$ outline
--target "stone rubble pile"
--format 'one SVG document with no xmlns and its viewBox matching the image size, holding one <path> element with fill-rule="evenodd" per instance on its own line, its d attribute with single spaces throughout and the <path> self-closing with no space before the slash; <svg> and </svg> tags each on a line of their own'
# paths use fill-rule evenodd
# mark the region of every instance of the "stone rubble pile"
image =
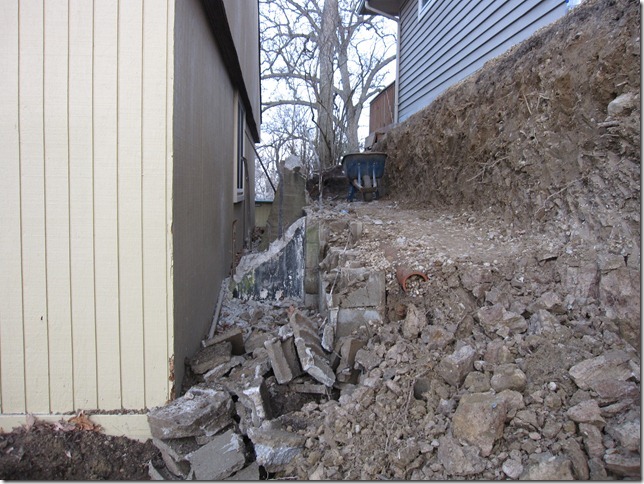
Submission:
<svg viewBox="0 0 644 484">
<path fill-rule="evenodd" d="M 403 231 L 357 212 L 338 217 L 337 212 L 318 214 L 320 239 L 319 310 L 299 308 L 297 301 L 228 300 L 223 307 L 220 329 L 188 363 L 196 382 L 179 398 L 147 414 L 155 443 L 162 452 L 166 468 L 149 470 L 153 479 L 259 479 L 272 478 L 342 480 L 411 479 L 507 479 L 540 480 L 639 478 L 640 474 L 640 355 L 633 345 L 632 324 L 613 317 L 600 290 L 603 285 L 625 293 L 603 277 L 627 267 L 624 258 L 591 266 L 581 247 L 575 247 L 573 264 L 566 245 L 548 242 L 527 244 L 531 253 L 487 256 L 442 254 L 405 234 L 405 245 L 391 251 L 393 237 L 382 237 L 390 228 L 399 239 Z M 395 266 L 402 262 L 429 275 L 428 281 L 416 280 L 405 293 L 395 279 Z M 616 305 L 631 310 L 622 297 Z"/>
</svg>

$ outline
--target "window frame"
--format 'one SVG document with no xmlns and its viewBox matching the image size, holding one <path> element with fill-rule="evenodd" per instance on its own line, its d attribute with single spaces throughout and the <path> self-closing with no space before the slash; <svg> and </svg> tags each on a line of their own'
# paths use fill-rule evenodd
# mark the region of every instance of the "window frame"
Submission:
<svg viewBox="0 0 644 484">
<path fill-rule="evenodd" d="M 245 140 L 246 118 L 244 107 L 239 95 L 236 96 L 235 127 L 235 145 L 234 168 L 233 173 L 234 177 L 233 190 L 233 201 L 236 203 L 244 201 L 246 168 L 245 167 L 246 144 Z"/>
<path fill-rule="evenodd" d="M 429 7 L 436 1 L 434 0 L 418 0 L 418 19 L 422 18 L 429 9 Z"/>
</svg>

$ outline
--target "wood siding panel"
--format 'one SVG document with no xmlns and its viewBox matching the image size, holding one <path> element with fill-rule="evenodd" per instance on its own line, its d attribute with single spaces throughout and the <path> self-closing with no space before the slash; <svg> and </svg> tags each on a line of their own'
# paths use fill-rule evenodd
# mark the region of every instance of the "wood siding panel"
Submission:
<svg viewBox="0 0 644 484">
<path fill-rule="evenodd" d="M 44 139 L 46 172 L 45 187 L 46 198 L 47 270 L 47 289 L 49 356 L 49 387 L 52 412 L 64 411 L 74 407 L 72 330 L 71 321 L 70 252 L 70 228 L 68 130 L 67 102 L 68 94 L 68 0 L 48 0 L 44 5 L 44 42 L 45 46 L 44 69 Z"/>
<path fill-rule="evenodd" d="M 70 0 L 69 60 L 70 82 L 69 109 L 70 203 L 70 222 L 71 244 L 72 340 L 74 351 L 74 408 L 97 408 L 96 337 L 95 330 L 93 224 L 93 193 L 92 92 L 93 61 L 92 56 L 93 30 L 93 4 L 84 0 Z"/>
<path fill-rule="evenodd" d="M 145 404 L 150 407 L 168 397 L 168 375 L 167 320 L 166 255 L 166 219 L 165 188 L 167 155 L 165 150 L 166 128 L 166 104 L 158 100 L 165 100 L 167 85 L 167 59 L 166 46 L 167 10 L 165 4 L 145 2 L 143 19 L 142 128 L 142 213 L 143 301 L 143 330 L 145 353 Z"/>
<path fill-rule="evenodd" d="M 124 408 L 143 408 L 145 404 L 144 393 L 144 370 L 145 354 L 143 341 L 142 264 L 142 184 L 141 167 L 142 143 L 142 21 L 143 5 L 141 0 L 130 0 L 119 2 L 118 61 L 118 215 L 120 330 L 122 400 Z"/>
<path fill-rule="evenodd" d="M 524 40 L 541 27 L 550 23 L 566 13 L 564 0 L 531 0 L 523 2 L 512 2 L 508 0 L 499 0 L 488 2 L 458 2 L 447 0 L 434 2 L 422 16 L 418 17 L 417 2 L 410 0 L 403 5 L 401 16 L 399 114 L 401 121 L 428 104 L 447 88 L 476 71 L 489 60 L 502 53 L 515 44 Z"/>
<path fill-rule="evenodd" d="M 3 171 L 0 182 L 3 199 L 0 210 L 0 275 L 0 408 L 3 418 L 28 413 L 54 415 L 81 409 L 140 409 L 164 404 L 169 397 L 168 362 L 173 343 L 172 221 L 172 134 L 174 0 L 145 3 L 140 1 L 34 0 L 0 0 L 4 20 L 0 35 L 0 58 L 6 71 L 0 83 L 0 145 Z"/>
<path fill-rule="evenodd" d="M 0 181 L 0 189 L 3 201 L 0 205 L 0 225 L 2 229 L 0 240 L 0 285 L 2 292 L 2 304 L 0 304 L 0 408 L 3 413 L 21 413 L 26 411 L 25 393 L 24 340 L 22 291 L 21 208 L 21 178 L 19 132 L 19 4 L 14 0 L 0 0 L 0 8 L 3 13 L 3 24 L 0 30 L 0 63 L 8 74 L 0 77 L 0 143 L 3 155 L 2 167 L 3 171 Z"/>
<path fill-rule="evenodd" d="M 94 156 L 94 176 L 97 181 L 94 188 L 95 274 L 96 285 L 95 292 L 96 317 L 98 401 L 100 408 L 117 409 L 122 408 L 121 393 L 120 324 L 119 313 L 118 221 L 117 154 L 117 75 L 118 58 L 117 47 L 118 25 L 118 0 L 102 0 L 95 3 L 94 36 L 93 118 Z"/>
<path fill-rule="evenodd" d="M 48 354 L 46 264 L 45 203 L 44 129 L 43 112 L 44 99 L 43 86 L 43 65 L 44 47 L 43 40 L 44 6 L 41 0 L 20 1 L 19 37 L 20 47 L 19 78 L 30 82 L 21 82 L 19 95 L 20 103 L 20 136 L 22 248 L 24 350 L 26 404 L 31 412 L 49 412 Z"/>
</svg>

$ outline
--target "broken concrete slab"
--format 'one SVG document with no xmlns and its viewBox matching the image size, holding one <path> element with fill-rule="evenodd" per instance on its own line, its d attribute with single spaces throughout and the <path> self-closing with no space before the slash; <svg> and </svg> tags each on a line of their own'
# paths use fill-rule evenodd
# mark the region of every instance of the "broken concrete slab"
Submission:
<svg viewBox="0 0 644 484">
<path fill-rule="evenodd" d="M 269 419 L 273 417 L 270 405 L 270 396 L 264 379 L 260 377 L 244 385 L 244 386 L 238 394 L 239 400 L 251 413 L 252 424 L 255 426 L 260 426 L 264 420 Z"/>
<path fill-rule="evenodd" d="M 296 310 L 291 313 L 289 320 L 289 324 L 293 331 L 295 345 L 300 363 L 303 370 L 318 381 L 323 384 L 330 387 L 335 383 L 336 377 L 322 348 L 315 324 L 300 312 Z"/>
<path fill-rule="evenodd" d="M 161 407 L 155 407 L 148 412 L 147 417 L 152 436 L 161 439 L 170 439 L 202 435 L 213 435 L 232 423 L 233 403 L 228 392 L 209 388 L 199 388 L 193 387 L 189 392 L 166 405 Z"/>
<path fill-rule="evenodd" d="M 354 366 L 360 367 L 365 371 L 369 371 L 378 366 L 383 362 L 383 358 L 379 356 L 375 351 L 362 348 L 357 351 L 355 355 L 354 362 Z"/>
<path fill-rule="evenodd" d="M 203 374 L 217 366 L 227 362 L 231 359 L 232 353 L 232 344 L 227 341 L 225 342 L 205 347 L 199 351 L 189 360 L 189 364 L 193 372 L 197 374 Z"/>
<path fill-rule="evenodd" d="M 505 400 L 497 395 L 486 393 L 465 394 L 461 399 L 452 420 L 452 429 L 454 437 L 461 439 L 470 444 L 475 445 L 481 449 L 481 455 L 486 458 L 491 452 L 495 441 L 503 436 L 504 424 L 507 412 Z"/>
<path fill-rule="evenodd" d="M 378 324 L 382 324 L 384 320 L 384 309 L 370 308 L 340 308 L 337 313 L 337 317 L 336 338 L 339 338 L 356 334 L 360 335 L 360 328 L 363 326 L 368 328 L 370 322 Z"/>
<path fill-rule="evenodd" d="M 604 456 L 604 461 L 606 469 L 620 476 L 629 477 L 641 477 L 641 458 L 639 454 L 623 452 L 621 452 L 616 449 L 609 449 Z"/>
<path fill-rule="evenodd" d="M 152 461 L 148 461 L 148 474 L 151 480 L 159 481 L 164 480 L 179 480 L 178 478 L 171 474 L 168 470 L 163 467 L 158 468 L 153 465 Z"/>
<path fill-rule="evenodd" d="M 205 383 L 214 383 L 216 382 L 227 373 L 234 368 L 243 364 L 246 360 L 243 356 L 234 356 L 226 362 L 216 366 L 207 372 L 203 376 Z"/>
<path fill-rule="evenodd" d="M 305 383 L 291 383 L 289 386 L 292 390 L 301 393 L 313 394 L 322 395 L 329 395 L 329 390 L 327 386 L 321 384 Z"/>
<path fill-rule="evenodd" d="M 641 437 L 640 419 L 637 418 L 631 421 L 627 421 L 617 425 L 610 424 L 606 427 L 605 431 L 619 442 L 626 450 L 640 453 Z"/>
<path fill-rule="evenodd" d="M 261 427 L 249 429 L 248 436 L 254 445 L 257 463 L 261 466 L 265 467 L 268 472 L 274 472 L 281 469 L 302 451 L 306 440 L 303 436 L 277 428 L 274 428 L 269 422 L 265 422 Z"/>
<path fill-rule="evenodd" d="M 230 481 L 236 480 L 241 481 L 251 481 L 260 480 L 260 473 L 259 464 L 255 461 L 244 468 L 238 471 L 229 477 L 223 480 Z"/>
<path fill-rule="evenodd" d="M 385 305 L 386 285 L 386 279 L 384 271 L 378 271 L 362 268 L 346 268 L 342 267 L 332 295 L 333 305 L 342 308 L 381 307 Z"/>
<path fill-rule="evenodd" d="M 285 298 L 302 300 L 304 296 L 304 278 L 305 268 L 304 245 L 306 217 L 302 217 L 289 226 L 283 237 L 272 242 L 265 252 L 247 255 L 241 259 L 231 280 L 231 289 L 234 297 L 244 300 L 252 299 L 261 300 L 279 300 Z"/>
<path fill-rule="evenodd" d="M 241 328 L 237 327 L 232 327 L 218 334 L 215 334 L 213 337 L 202 342 L 203 347 L 206 347 L 226 342 L 230 342 L 232 346 L 232 355 L 244 355 L 246 351 L 244 344 L 243 332 Z"/>
<path fill-rule="evenodd" d="M 288 383 L 298 376 L 304 373 L 299 361 L 295 348 L 294 342 L 294 338 L 290 337 L 283 341 L 278 338 L 274 338 L 265 342 L 264 346 L 266 350 L 275 376 L 278 383 L 283 384 Z"/>
<path fill-rule="evenodd" d="M 215 436 L 212 441 L 186 456 L 186 458 L 191 464 L 194 474 L 195 479 L 200 480 L 220 480 L 228 477 L 245 466 L 246 461 L 245 446 L 242 436 L 230 430 L 222 434 Z"/>
<path fill-rule="evenodd" d="M 194 437 L 189 437 L 177 439 L 169 439 L 163 440 L 152 437 L 153 443 L 161 452 L 166 467 L 173 475 L 184 478 L 188 476 L 191 470 L 189 462 L 186 460 L 186 456 L 201 447 Z"/>
<path fill-rule="evenodd" d="M 336 377 L 338 381 L 346 383 L 357 383 L 358 372 L 354 369 L 356 353 L 365 346 L 365 341 L 359 339 L 346 337 L 339 341 L 339 349 L 340 359 L 338 367 L 336 369 Z"/>
</svg>

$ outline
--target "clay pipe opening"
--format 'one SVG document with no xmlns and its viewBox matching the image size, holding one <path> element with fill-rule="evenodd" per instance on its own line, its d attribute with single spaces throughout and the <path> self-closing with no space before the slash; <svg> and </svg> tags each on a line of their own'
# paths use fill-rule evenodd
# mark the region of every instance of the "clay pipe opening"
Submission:
<svg viewBox="0 0 644 484">
<path fill-rule="evenodd" d="M 396 277 L 402 288 L 404 292 L 407 292 L 407 287 L 406 285 L 409 278 L 413 276 L 418 276 L 422 278 L 425 282 L 429 281 L 427 275 L 419 271 L 415 271 L 405 267 L 399 267 L 396 271 Z"/>
</svg>

